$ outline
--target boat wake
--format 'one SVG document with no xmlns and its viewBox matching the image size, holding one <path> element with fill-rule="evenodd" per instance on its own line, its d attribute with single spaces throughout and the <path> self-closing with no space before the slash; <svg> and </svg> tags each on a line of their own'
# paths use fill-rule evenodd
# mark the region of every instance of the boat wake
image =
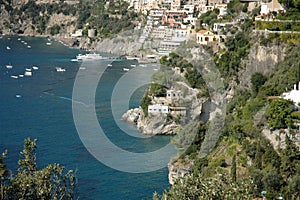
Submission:
<svg viewBox="0 0 300 200">
<path fill-rule="evenodd" d="M 69 101 L 80 104 L 88 108 L 92 106 L 92 104 L 87 104 L 83 102 L 75 100 L 72 99 L 72 98 L 61 96 L 57 96 L 61 99 L 68 100 Z"/>
<path fill-rule="evenodd" d="M 73 100 L 72 98 L 61 96 L 56 96 L 55 94 L 47 92 L 52 90 L 53 89 L 49 89 L 42 92 L 45 94 L 51 96 L 57 97 L 61 99 L 70 101 L 84 106 L 87 108 L 91 107 L 94 105 L 92 104 L 87 104 L 81 101 Z"/>
</svg>

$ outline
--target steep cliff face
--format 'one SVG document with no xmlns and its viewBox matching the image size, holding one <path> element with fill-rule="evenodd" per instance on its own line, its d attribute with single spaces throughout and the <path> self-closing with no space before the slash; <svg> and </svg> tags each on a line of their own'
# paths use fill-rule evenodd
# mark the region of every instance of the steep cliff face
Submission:
<svg viewBox="0 0 300 200">
<path fill-rule="evenodd" d="M 118 35 L 113 38 L 109 38 L 103 39 L 103 40 L 92 45 L 97 51 L 102 52 L 110 53 L 118 55 L 139 55 L 139 51 L 142 47 L 142 43 L 139 41 L 140 35 L 140 31 L 136 30 L 131 30 L 133 31 L 127 31 L 122 33 Z"/>
<path fill-rule="evenodd" d="M 283 60 L 286 54 L 286 47 L 285 45 L 271 44 L 267 46 L 261 46 L 258 42 L 251 46 L 248 58 L 243 62 L 246 69 L 241 71 L 239 76 L 240 84 L 243 86 L 250 86 L 251 82 L 250 84 L 251 75 L 256 72 L 261 72 L 259 73 L 265 74 L 274 68 L 275 66 L 278 62 Z"/>
</svg>

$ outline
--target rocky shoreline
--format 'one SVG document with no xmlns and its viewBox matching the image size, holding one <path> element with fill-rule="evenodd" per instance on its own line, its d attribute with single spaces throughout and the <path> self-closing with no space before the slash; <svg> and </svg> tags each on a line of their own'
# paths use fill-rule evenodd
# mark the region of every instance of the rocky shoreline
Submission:
<svg viewBox="0 0 300 200">
<path fill-rule="evenodd" d="M 127 112 L 123 114 L 122 119 L 124 121 L 128 123 L 131 123 L 136 125 L 138 132 L 139 130 L 142 134 L 149 135 L 174 135 L 179 125 L 172 121 L 166 121 L 166 117 L 162 114 L 149 117 L 145 117 L 145 116 L 141 107 L 137 108 L 136 108 L 128 110 Z"/>
</svg>

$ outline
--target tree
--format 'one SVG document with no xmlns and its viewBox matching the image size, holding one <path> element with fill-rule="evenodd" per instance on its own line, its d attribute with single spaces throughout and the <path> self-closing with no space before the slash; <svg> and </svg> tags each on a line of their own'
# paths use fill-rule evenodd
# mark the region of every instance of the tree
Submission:
<svg viewBox="0 0 300 200">
<path fill-rule="evenodd" d="M 148 106 L 152 104 L 151 103 L 152 99 L 149 97 L 147 93 L 146 93 L 144 97 L 142 99 L 140 105 L 143 110 L 145 116 L 148 116 Z"/>
<path fill-rule="evenodd" d="M 266 112 L 266 115 L 268 119 L 269 125 L 269 127 L 276 129 L 285 128 L 290 127 L 292 122 L 291 115 L 293 107 L 293 102 L 283 99 L 274 99 L 270 104 Z"/>
<path fill-rule="evenodd" d="M 287 179 L 293 176 L 297 173 L 297 168 L 299 168 L 300 164 L 300 152 L 299 148 L 295 144 L 288 136 L 286 136 L 285 141 L 286 146 L 285 149 L 282 150 L 282 155 L 281 162 L 282 160 L 281 167 L 281 172 L 286 179 L 287 177 Z"/>
<path fill-rule="evenodd" d="M 236 155 L 234 155 L 232 159 L 231 174 L 231 180 L 232 182 L 236 182 Z"/>
<path fill-rule="evenodd" d="M 276 196 L 272 196 L 276 194 L 277 196 L 277 191 L 278 193 L 282 185 L 282 180 L 281 176 L 277 173 L 273 171 L 269 171 L 271 172 L 266 173 L 263 178 L 262 181 L 264 185 L 265 191 L 266 189 L 268 193 L 267 193 L 270 197 L 274 197 L 269 199 L 272 199 Z"/>
<path fill-rule="evenodd" d="M 300 197 L 300 175 L 297 175 L 293 177 L 290 181 L 288 185 L 289 192 L 292 197 L 292 199 L 297 199 L 295 198 Z"/>
<path fill-rule="evenodd" d="M 75 198 L 75 194 L 76 178 L 74 172 L 70 169 L 66 174 L 64 171 L 64 167 L 57 164 L 51 164 L 42 169 L 38 170 L 36 162 L 36 144 L 37 140 L 31 140 L 30 138 L 26 138 L 24 144 L 24 149 L 21 153 L 22 158 L 18 161 L 18 165 L 16 174 L 12 174 L 8 179 L 7 174 L 8 170 L 5 165 L 4 160 L 6 153 L 3 153 L 0 159 L 0 172 L 1 200 L 12 199 L 12 200 L 19 199 L 58 199 L 67 200 Z"/>
<path fill-rule="evenodd" d="M 266 82 L 267 78 L 262 74 L 258 72 L 254 73 L 251 77 L 252 90 L 255 95 L 257 94 L 260 87 L 261 86 Z"/>
</svg>

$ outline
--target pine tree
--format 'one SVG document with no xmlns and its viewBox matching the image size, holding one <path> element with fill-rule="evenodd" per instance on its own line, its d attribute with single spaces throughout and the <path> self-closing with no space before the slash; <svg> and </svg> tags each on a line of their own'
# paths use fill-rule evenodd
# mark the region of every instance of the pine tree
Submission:
<svg viewBox="0 0 300 200">
<path fill-rule="evenodd" d="M 231 178 L 232 182 L 236 182 L 236 155 L 234 155 L 232 159 L 231 172 Z"/>
</svg>

